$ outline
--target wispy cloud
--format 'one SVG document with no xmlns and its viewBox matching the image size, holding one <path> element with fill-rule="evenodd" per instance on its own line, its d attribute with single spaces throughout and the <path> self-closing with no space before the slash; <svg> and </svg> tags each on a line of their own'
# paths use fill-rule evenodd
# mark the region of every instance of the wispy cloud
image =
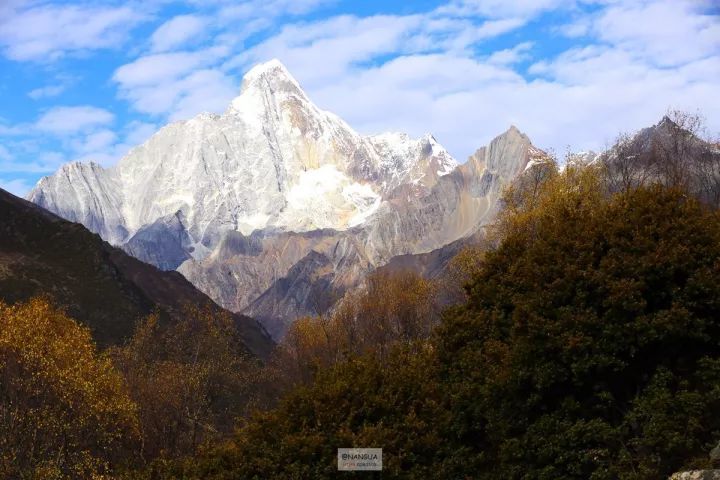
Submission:
<svg viewBox="0 0 720 480">
<path fill-rule="evenodd" d="M 529 18 L 537 15 L 541 12 L 560 8 L 574 8 L 577 2 L 572 0 L 515 0 L 511 1 L 503 0 L 452 0 L 447 6 L 440 7 L 439 11 L 448 14 L 463 15 L 461 16 L 479 15 L 492 18 L 513 17 L 518 17 Z"/>
<path fill-rule="evenodd" d="M 12 180 L 0 178 L 0 188 L 9 192 L 19 197 L 23 197 L 30 191 L 31 187 L 30 183 L 24 179 L 12 179 Z"/>
<path fill-rule="evenodd" d="M 270 58 L 278 58 L 312 90 L 316 86 L 338 82 L 338 77 L 371 69 L 377 59 L 407 55 L 443 53 L 470 56 L 469 48 L 484 40 L 501 35 L 518 28 L 524 23 L 519 19 L 507 19 L 475 22 L 464 18 L 450 18 L 431 12 L 425 15 L 389 16 L 385 15 L 368 17 L 340 16 L 317 22 L 288 25 L 277 34 L 234 57 L 225 64 L 223 68 L 244 70 L 252 65 Z"/>
<path fill-rule="evenodd" d="M 184 118 L 203 111 L 214 111 L 225 108 L 231 98 L 238 92 L 234 81 L 218 69 L 208 68 L 216 64 L 229 53 L 223 45 L 193 52 L 175 52 L 145 56 L 121 67 L 114 73 L 113 80 L 119 84 L 121 95 L 129 100 L 135 110 L 152 115 L 164 115 L 170 118 Z"/>
<path fill-rule="evenodd" d="M 148 16 L 129 6 L 115 7 L 108 6 L 58 5 L 29 2 L 12 2 L 0 18 L 0 44 L 9 58 L 22 61 L 28 60 L 46 62 L 55 60 L 66 54 L 106 48 L 118 48 L 127 38 L 129 31 Z"/>
<path fill-rule="evenodd" d="M 593 26 L 593 30 L 600 40 L 607 42 L 634 54 L 641 58 L 660 66 L 666 67 L 678 65 L 720 53 L 720 22 L 717 15 L 704 14 L 703 2 L 684 0 L 661 0 L 650 2 L 631 2 L 613 5 L 600 14 Z"/>
<path fill-rule="evenodd" d="M 222 46 L 191 52 L 185 51 L 157 54 L 140 57 L 134 61 L 117 69 L 113 75 L 113 80 L 119 83 L 122 89 L 152 85 L 156 85 L 166 81 L 173 81 L 182 76 L 215 63 L 228 54 L 228 50 Z"/>
<path fill-rule="evenodd" d="M 32 90 L 28 92 L 28 96 L 35 100 L 39 100 L 55 97 L 66 91 L 72 84 L 75 81 L 75 77 L 65 74 L 57 76 L 54 82 Z"/>
<path fill-rule="evenodd" d="M 270 19 L 286 15 L 294 16 L 306 13 L 316 9 L 322 6 L 337 3 L 337 0 L 250 0 L 242 2 L 237 2 L 230 0 L 210 0 L 208 3 L 220 6 L 219 17 L 228 20 L 245 20 L 257 18 L 266 18 Z M 192 0 L 196 2 L 202 2 L 202 0 Z"/>
<path fill-rule="evenodd" d="M 34 125 L 37 130 L 57 134 L 68 134 L 86 131 L 100 125 L 107 125 L 112 123 L 114 119 L 114 115 L 107 110 L 91 106 L 60 106 L 52 109 L 42 115 Z"/>
<path fill-rule="evenodd" d="M 208 27 L 209 19 L 198 15 L 179 15 L 169 20 L 156 29 L 150 39 L 152 52 L 164 52 L 182 46 L 192 40 L 196 41 L 201 40 Z"/>
<path fill-rule="evenodd" d="M 505 65 L 513 64 L 527 59 L 531 58 L 530 51 L 535 43 L 532 42 L 523 42 L 511 48 L 497 51 L 492 53 L 487 59 L 488 63 L 494 64 Z"/>
<path fill-rule="evenodd" d="M 67 86 L 62 84 L 56 84 L 54 85 L 49 85 L 35 89 L 28 92 L 28 96 L 32 98 L 37 100 L 37 99 L 54 97 L 64 92 L 67 88 Z"/>
</svg>

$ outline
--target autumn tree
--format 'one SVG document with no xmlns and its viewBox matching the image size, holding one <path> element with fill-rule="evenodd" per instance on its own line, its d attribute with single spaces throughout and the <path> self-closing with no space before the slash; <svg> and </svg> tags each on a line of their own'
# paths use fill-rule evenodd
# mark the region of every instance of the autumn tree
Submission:
<svg viewBox="0 0 720 480">
<path fill-rule="evenodd" d="M 359 289 L 348 293 L 331 313 L 325 316 L 299 318 L 289 329 L 269 363 L 266 376 L 274 384 L 268 386 L 275 394 L 294 385 L 310 383 L 319 370 L 359 355 L 370 354 L 383 358 L 394 345 L 411 343 L 419 339 L 428 339 L 434 325 L 439 321 L 440 306 L 437 300 L 437 290 L 434 283 L 410 271 L 395 272 L 374 272 Z"/>
<path fill-rule="evenodd" d="M 138 403 L 141 429 L 141 455 L 148 461 L 158 457 L 175 457 L 192 453 L 204 442 L 221 439 L 232 432 L 235 418 L 243 414 L 249 400 L 251 387 L 257 382 L 253 377 L 258 371 L 256 363 L 244 349 L 231 315 L 214 312 L 208 309 L 188 306 L 182 321 L 175 321 L 162 324 L 158 315 L 152 315 L 140 322 L 132 338 L 127 345 L 112 352 L 113 358 L 127 379 L 133 399 Z"/>
<path fill-rule="evenodd" d="M 173 464 L 160 478 L 336 478 L 335 453 L 343 445 L 383 447 L 386 478 L 568 479 L 658 479 L 684 467 L 707 465 L 707 453 L 720 437 L 720 235 L 719 215 L 682 190 L 662 185 L 640 186 L 610 195 L 598 168 L 570 168 L 542 183 L 532 202 L 511 203 L 498 220 L 499 243 L 483 254 L 467 288 L 468 303 L 449 310 L 429 340 L 397 341 L 386 349 L 350 355 L 315 372 L 310 383 L 298 385 L 271 410 L 258 413 L 241 426 L 234 442 L 185 462 Z M 301 344 L 308 351 L 327 348 L 325 335 Z M 367 309 L 384 316 L 386 306 Z M 311 322 L 300 326 L 316 333 Z M 351 308 L 348 318 L 359 318 Z"/>
<path fill-rule="evenodd" d="M 132 458 L 133 445 L 138 439 L 137 409 L 130 398 L 124 381 L 107 356 L 98 353 L 87 328 L 81 326 L 43 298 L 11 306 L 0 302 L 0 477 L 33 479 L 90 478 L 109 473 L 127 458 Z"/>
</svg>

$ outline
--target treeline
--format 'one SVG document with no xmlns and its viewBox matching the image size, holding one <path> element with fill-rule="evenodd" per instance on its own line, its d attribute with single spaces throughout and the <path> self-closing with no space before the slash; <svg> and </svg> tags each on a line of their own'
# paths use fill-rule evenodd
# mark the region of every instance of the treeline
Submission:
<svg viewBox="0 0 720 480">
<path fill-rule="evenodd" d="M 453 276 L 465 284 L 465 302 L 443 310 L 437 298 L 441 286 L 410 273 L 377 273 L 326 317 L 299 319 L 265 365 L 245 356 L 228 318 L 189 308 L 184 322 L 163 324 L 155 315 L 142 321 L 128 344 L 98 353 L 88 332 L 42 299 L 0 310 L 0 478 L 73 478 L 196 479 L 337 478 L 337 447 L 383 447 L 384 478 L 513 479 L 658 479 L 683 468 L 709 466 L 707 453 L 720 439 L 720 224 L 712 179 L 701 176 L 719 159 L 673 122 L 654 140 L 620 142 L 614 153 L 589 166 L 569 165 L 561 171 L 551 162 L 533 167 L 505 196 L 505 207 L 482 248 L 470 248 L 455 259 Z M 673 168 L 702 162 L 703 169 Z"/>
</svg>

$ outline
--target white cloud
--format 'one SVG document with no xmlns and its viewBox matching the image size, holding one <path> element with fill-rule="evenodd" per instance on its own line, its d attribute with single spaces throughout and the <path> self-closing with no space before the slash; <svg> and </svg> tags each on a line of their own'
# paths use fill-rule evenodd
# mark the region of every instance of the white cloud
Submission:
<svg viewBox="0 0 720 480">
<path fill-rule="evenodd" d="M 144 142 L 148 139 L 158 130 L 158 126 L 155 124 L 147 122 L 135 121 L 131 121 L 125 128 L 126 134 L 125 139 L 125 143 L 134 146 L 138 145 Z"/>
<path fill-rule="evenodd" d="M 131 63 L 124 65 L 117 69 L 113 75 L 113 80 L 119 83 L 122 89 L 129 89 L 137 87 L 160 84 L 167 81 L 172 81 L 195 70 L 211 65 L 228 54 L 227 47 L 218 46 L 194 52 L 178 52 L 157 54 L 140 57 Z"/>
<path fill-rule="evenodd" d="M 242 2 L 226 1 L 214 2 L 223 5 L 219 13 L 220 18 L 228 20 L 246 20 L 256 18 L 273 18 L 285 15 L 298 15 L 309 12 L 317 8 L 326 4 L 334 3 L 335 0 L 251 0 Z"/>
<path fill-rule="evenodd" d="M 179 52 L 159 54 L 142 57 L 117 69 L 112 78 L 119 84 L 121 95 L 130 101 L 135 110 L 146 114 L 166 116 L 172 119 L 186 118 L 203 111 L 217 112 L 225 109 L 238 90 L 237 83 L 233 77 L 215 68 L 207 68 L 216 64 L 227 55 L 229 50 L 224 46 L 216 46 L 193 52 Z"/>
<path fill-rule="evenodd" d="M 209 22 L 206 18 L 196 15 L 179 15 L 169 20 L 160 26 L 151 36 L 151 50 L 155 52 L 161 52 L 170 50 L 184 44 L 189 41 L 201 37 L 207 28 Z"/>
<path fill-rule="evenodd" d="M 487 61 L 492 64 L 507 65 L 519 62 L 530 58 L 529 52 L 533 46 L 533 42 L 523 42 L 510 49 L 499 50 L 493 53 L 488 57 Z"/>
<path fill-rule="evenodd" d="M 34 126 L 36 130 L 60 135 L 86 131 L 95 127 L 112 123 L 114 119 L 114 115 L 108 111 L 100 108 L 89 106 L 62 106 L 52 108 L 40 117 Z"/>
<path fill-rule="evenodd" d="M 702 2 L 687 0 L 657 0 L 653 1 L 621 3 L 610 7 L 601 14 L 593 27 L 595 32 L 600 39 L 661 66 L 672 66 L 718 54 L 720 50 L 720 22 L 717 15 L 703 14 Z"/>
<path fill-rule="evenodd" d="M 12 156 L 9 151 L 5 146 L 1 145 L 0 146 L 0 161 L 7 161 L 12 159 Z"/>
<path fill-rule="evenodd" d="M 0 188 L 9 192 L 13 194 L 18 197 L 24 198 L 29 191 L 32 187 L 28 181 L 24 179 L 17 179 L 9 180 L 0 178 Z"/>
<path fill-rule="evenodd" d="M 3 146 L 0 150 L 4 149 L 4 153 L 0 153 L 0 172 L 7 174 L 10 173 L 49 173 L 54 171 L 65 161 L 65 157 L 58 153 L 53 152 L 39 153 L 33 156 L 33 161 L 29 162 L 24 162 L 19 160 L 6 149 Z"/>
<path fill-rule="evenodd" d="M 525 24 L 525 20 L 517 17 L 516 18 L 512 18 L 497 20 L 487 21 L 475 29 L 478 33 L 474 39 L 476 41 L 500 35 L 521 27 Z"/>
<path fill-rule="evenodd" d="M 15 136 L 22 135 L 26 133 L 24 126 L 20 125 L 14 125 L 10 126 L 2 123 L 0 123 L 0 137 L 5 136 Z M 2 122 L 2 119 L 0 119 L 0 122 Z"/>
<path fill-rule="evenodd" d="M 341 16 L 309 24 L 289 25 L 283 28 L 279 34 L 250 48 L 227 63 L 224 68 L 246 68 L 253 64 L 272 58 L 278 58 L 286 64 L 293 73 L 308 81 L 311 76 L 318 80 L 329 77 L 345 70 L 350 64 L 369 60 L 380 54 L 392 52 L 396 53 L 424 48 L 410 33 L 422 27 L 423 18 L 418 15 L 401 17 L 389 16 L 377 16 L 362 18 L 351 16 Z"/>
<path fill-rule="evenodd" d="M 248 35 L 268 27 L 268 19 L 303 13 L 328 2 L 321 0 L 291 1 L 286 0 L 267 0 L 241 3 L 218 1 L 209 3 L 220 8 L 214 23 L 232 25 L 232 29 L 222 30 L 214 39 L 214 46 L 200 50 L 153 54 L 141 57 L 117 69 L 112 78 L 120 86 L 120 93 L 139 112 L 173 119 L 186 118 L 201 111 L 220 112 L 238 92 L 238 74 L 255 64 L 277 56 L 308 85 L 315 86 L 334 79 L 348 70 L 363 71 L 362 64 L 382 55 L 408 55 L 424 52 L 448 51 L 465 52 L 480 41 L 515 30 L 524 24 L 525 20 L 517 18 L 502 18 L 479 22 L 475 20 L 431 12 L 411 15 L 380 15 L 365 17 L 343 15 L 316 22 L 285 25 L 278 34 L 229 58 L 230 52 Z M 157 40 L 179 21 L 177 17 L 156 30 L 153 40 Z M 197 22 L 184 15 L 181 20 L 194 28 Z"/>
<path fill-rule="evenodd" d="M 107 129 L 103 129 L 91 133 L 80 139 L 73 140 L 73 149 L 80 153 L 93 153 L 109 149 L 116 142 L 117 136 L 113 131 Z"/>
<path fill-rule="evenodd" d="M 126 38 L 129 31 L 141 21 L 145 19 L 145 15 L 130 6 L 117 7 L 101 6 L 57 5 L 29 3 L 26 8 L 18 2 L 6 9 L 0 20 L 0 43 L 7 57 L 20 61 L 44 61 L 54 60 L 68 53 L 107 48 L 117 48 Z"/>
<path fill-rule="evenodd" d="M 125 94 L 136 110 L 144 113 L 167 116 L 171 119 L 185 119 L 201 112 L 216 112 L 223 111 L 237 93 L 236 82 L 218 70 L 200 70 L 180 79 L 158 84 L 129 89 Z"/>
<path fill-rule="evenodd" d="M 192 74 L 170 86 L 175 93 L 175 99 L 170 116 L 171 120 L 187 119 L 201 112 L 221 112 L 225 110 L 231 101 L 238 93 L 235 81 L 223 73 L 217 70 L 203 70 Z"/>
<path fill-rule="evenodd" d="M 43 98 L 47 98 L 54 97 L 62 93 L 66 90 L 67 86 L 65 85 L 59 84 L 57 85 L 49 85 L 35 89 L 28 92 L 28 96 L 36 100 Z"/>
<path fill-rule="evenodd" d="M 588 15 L 581 16 L 573 20 L 572 22 L 554 27 L 553 30 L 569 38 L 577 38 L 585 36 L 589 33 L 592 27 L 592 18 Z"/>
<path fill-rule="evenodd" d="M 105 148 L 104 151 L 100 151 L 84 155 L 79 158 L 85 158 L 106 165 L 111 165 L 124 156 L 133 148 L 143 143 L 151 137 L 158 129 L 157 125 L 151 123 L 138 121 L 132 121 L 123 127 L 124 136 L 124 140 L 111 146 Z"/>
<path fill-rule="evenodd" d="M 467 16 L 472 15 L 481 15 L 487 17 L 518 17 L 516 16 L 529 17 L 534 16 L 546 10 L 551 10 L 562 7 L 571 8 L 575 6 L 576 2 L 572 0 L 514 0 L 510 1 L 506 0 L 456 0 L 450 2 L 446 5 L 437 9 L 443 13 Z"/>
<path fill-rule="evenodd" d="M 28 96 L 33 99 L 36 100 L 55 97 L 65 92 L 73 83 L 77 81 L 77 77 L 66 74 L 57 74 L 53 82 L 32 90 L 28 92 Z"/>
<path fill-rule="evenodd" d="M 236 56 L 223 66 L 227 69 L 245 69 L 254 64 L 273 58 L 278 58 L 310 88 L 337 81 L 337 76 L 361 72 L 367 68 L 363 64 L 371 62 L 378 57 L 410 55 L 422 53 L 449 52 L 456 54 L 470 55 L 468 49 L 479 42 L 508 32 L 521 26 L 523 21 L 515 19 L 491 20 L 478 25 L 468 20 L 443 17 L 432 14 L 426 15 L 389 16 L 383 15 L 361 18 L 353 16 L 340 16 L 309 24 L 288 25 L 276 35 Z"/>
</svg>

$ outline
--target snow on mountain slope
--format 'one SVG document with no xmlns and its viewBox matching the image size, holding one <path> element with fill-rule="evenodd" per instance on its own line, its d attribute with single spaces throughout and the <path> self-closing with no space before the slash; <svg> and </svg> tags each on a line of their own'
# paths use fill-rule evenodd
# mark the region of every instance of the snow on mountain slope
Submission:
<svg viewBox="0 0 720 480">
<path fill-rule="evenodd" d="M 122 204 L 122 192 L 114 172 L 106 170 L 96 163 L 71 162 L 62 166 L 57 173 L 50 177 L 43 177 L 29 195 L 29 200 L 45 208 L 70 221 L 81 223 L 94 232 L 109 240 L 121 239 L 128 236 L 121 208 Z"/>
<path fill-rule="evenodd" d="M 202 114 L 190 120 L 169 124 L 140 146 L 135 148 L 115 166 L 106 170 L 96 165 L 75 164 L 41 180 L 29 196 L 30 200 L 66 218 L 81 222 L 114 244 L 125 244 L 141 227 L 178 212 L 183 213 L 191 240 L 212 249 L 225 231 L 240 231 L 246 234 L 268 226 L 296 232 L 322 228 L 344 229 L 362 222 L 376 209 L 381 195 L 410 181 L 429 187 L 457 165 L 454 159 L 428 135 L 416 141 L 402 134 L 367 137 L 360 136 L 335 115 L 320 110 L 311 102 L 282 64 L 275 60 L 255 67 L 246 74 L 240 93 L 223 115 Z"/>
</svg>

